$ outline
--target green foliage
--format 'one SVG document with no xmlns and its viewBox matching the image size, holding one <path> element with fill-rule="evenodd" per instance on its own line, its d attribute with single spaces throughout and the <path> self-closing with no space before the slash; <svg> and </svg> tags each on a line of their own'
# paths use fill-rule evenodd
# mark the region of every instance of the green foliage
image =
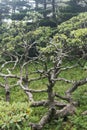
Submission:
<svg viewBox="0 0 87 130">
<path fill-rule="evenodd" d="M 76 16 L 65 22 L 58 26 L 58 31 L 59 33 L 63 33 L 69 36 L 69 33 L 74 30 L 76 30 L 82 28 L 86 28 L 87 26 L 87 12 L 83 13 L 82 13 L 77 16 Z"/>
<path fill-rule="evenodd" d="M 36 42 L 39 47 L 46 47 L 49 42 L 57 43 L 57 44 L 61 46 L 63 45 L 71 47 L 72 47 L 76 50 L 74 52 L 78 51 L 79 49 L 83 47 L 85 48 L 85 45 L 87 41 L 87 23 L 87 13 L 81 13 L 81 14 L 75 17 L 74 17 L 58 26 L 58 27 L 55 32 L 56 33 L 54 36 L 53 30 L 49 27 L 39 27 L 33 30 L 32 26 L 34 26 L 33 24 L 31 25 L 27 25 L 27 23 L 19 22 L 15 23 L 13 22 L 8 28 L 6 32 L 2 31 L 2 36 L 0 36 L 1 46 L 8 48 L 9 51 L 15 50 L 15 49 L 21 54 L 23 53 L 23 49 L 20 47 L 19 46 L 25 41 L 29 44 L 33 44 L 31 43 Z M 53 40 L 51 40 L 52 38 L 53 36 Z"/>
<path fill-rule="evenodd" d="M 63 13 L 61 10 L 59 14 L 58 12 L 57 19 L 57 23 L 59 24 L 66 21 L 75 16 L 79 14 L 75 13 L 65 12 L 63 9 Z"/>
<path fill-rule="evenodd" d="M 61 48 L 63 44 L 64 45 L 67 41 L 67 36 L 64 34 L 56 34 L 53 38 L 53 42 L 55 45 L 55 43 L 61 46 Z"/>
<path fill-rule="evenodd" d="M 57 122 L 57 126 L 55 130 L 59 130 L 64 128 L 62 128 L 63 123 L 63 119 L 61 118 L 59 118 Z"/>
<path fill-rule="evenodd" d="M 7 31 L 4 32 L 4 30 L 2 30 L 2 35 L 0 37 L 0 42 L 1 40 L 0 46 L 5 49 L 9 51 L 15 51 L 15 49 L 17 53 L 18 52 L 20 54 L 24 53 L 24 51 L 21 45 L 25 42 L 28 44 L 33 44 L 31 43 L 36 42 L 38 46 L 45 47 L 49 41 L 49 39 L 52 34 L 52 29 L 49 27 L 39 27 L 35 30 L 36 29 L 32 30 L 31 24 L 29 27 L 29 24 L 27 29 L 27 23 L 19 22 L 18 23 L 14 22 L 13 23 L 9 25 Z M 34 50 L 33 50 L 30 52 L 33 53 L 33 56 L 36 51 Z M 29 28 L 29 32 L 28 30 Z"/>
<path fill-rule="evenodd" d="M 85 45 L 87 42 L 87 28 L 81 28 L 83 29 L 79 29 L 71 31 L 70 36 L 70 38 L 68 38 L 68 45 L 69 43 L 72 47 L 74 45 L 75 46 L 79 46 L 79 48 L 83 46 L 85 46 Z"/>
<path fill-rule="evenodd" d="M 34 32 L 33 30 L 34 37 L 37 43 L 37 45 L 41 46 L 42 47 L 46 47 L 46 46 L 49 41 L 49 39 L 52 33 L 52 31 L 50 27 L 41 27 L 37 28 Z"/>
<path fill-rule="evenodd" d="M 56 27 L 57 26 L 57 22 L 56 24 L 55 20 L 51 19 L 47 18 L 49 19 L 44 19 L 40 21 L 39 26 L 45 26 Z"/>
<path fill-rule="evenodd" d="M 58 13 L 57 17 L 58 21 L 57 19 L 58 23 L 61 23 L 67 20 L 68 20 L 73 17 L 78 15 L 79 13 L 83 12 L 87 12 L 87 4 L 85 0 L 61 0 L 61 2 L 63 2 L 60 6 L 59 4 L 59 8 L 58 8 L 60 12 Z"/>
<path fill-rule="evenodd" d="M 68 3 L 68 8 L 67 6 L 66 11 L 72 12 L 73 13 L 77 13 L 78 11 L 78 13 L 87 11 L 87 4 L 85 0 L 70 0 L 66 3 Z"/>
<path fill-rule="evenodd" d="M 14 20 L 21 20 L 25 17 L 26 13 L 14 13 L 13 15 L 12 13 L 11 19 Z"/>
<path fill-rule="evenodd" d="M 80 43 L 79 41 L 80 44 L 85 44 L 87 41 L 87 28 L 83 28 L 81 29 L 75 30 L 71 32 L 71 36 L 74 40 L 75 37 L 75 39 L 79 39 Z"/>
<path fill-rule="evenodd" d="M 74 17 L 58 26 L 58 28 L 57 28 L 55 36 L 53 38 L 54 42 L 65 46 L 68 50 L 72 49 L 72 53 L 70 54 L 77 55 L 81 56 L 82 54 L 81 48 L 82 49 L 86 52 L 87 51 L 86 47 L 87 43 L 87 12 L 84 13 L 82 13 L 77 16 Z"/>
<path fill-rule="evenodd" d="M 41 19 L 44 17 L 38 12 L 34 11 L 29 11 L 28 13 L 27 11 L 26 17 L 25 15 L 24 20 L 28 20 L 26 21 L 31 20 L 33 24 L 34 23 L 36 22 L 36 23 Z"/>
<path fill-rule="evenodd" d="M 31 112 L 31 110 L 29 106 L 29 103 L 25 102 L 24 103 L 18 102 L 14 102 L 11 104 L 7 102 L 1 101 L 0 102 L 0 129 L 2 130 L 6 130 L 4 129 L 9 130 L 16 130 L 14 129 L 18 130 L 22 130 L 21 129 L 24 125 L 27 120 L 29 119 Z"/>
<path fill-rule="evenodd" d="M 87 130 L 87 115 L 83 116 L 78 114 L 79 115 L 76 115 L 69 119 L 72 121 L 73 126 L 73 130 L 75 129 L 76 130 Z"/>
</svg>

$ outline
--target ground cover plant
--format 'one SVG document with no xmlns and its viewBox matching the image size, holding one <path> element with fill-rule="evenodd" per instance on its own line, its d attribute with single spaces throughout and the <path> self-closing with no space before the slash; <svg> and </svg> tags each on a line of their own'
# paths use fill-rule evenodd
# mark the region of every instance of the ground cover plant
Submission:
<svg viewBox="0 0 87 130">
<path fill-rule="evenodd" d="M 3 101 L 0 101 L 0 128 L 1 130 L 4 129 L 8 129 L 6 130 L 13 129 L 20 129 L 24 128 L 24 126 L 30 115 L 31 111 L 30 106 L 29 108 L 29 103 L 25 102 L 25 103 L 16 102 L 18 103 L 15 102 L 11 104 L 7 102 Z"/>
</svg>

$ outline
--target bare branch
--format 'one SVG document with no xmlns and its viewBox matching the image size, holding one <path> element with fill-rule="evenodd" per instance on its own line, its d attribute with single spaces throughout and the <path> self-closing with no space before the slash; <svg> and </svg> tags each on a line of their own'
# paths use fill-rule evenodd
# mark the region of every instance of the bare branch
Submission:
<svg viewBox="0 0 87 130">
<path fill-rule="evenodd" d="M 2 77 L 13 78 L 20 79 L 20 77 L 16 75 L 10 74 L 6 74 L 0 73 L 0 77 Z"/>
<path fill-rule="evenodd" d="M 17 82 L 25 92 L 27 95 L 29 99 L 29 101 L 34 101 L 32 93 L 28 90 L 28 86 L 26 84 L 24 85 L 22 84 L 22 80 L 20 80 Z M 28 91 L 25 91 L 26 88 Z"/>
<path fill-rule="evenodd" d="M 54 105 L 61 108 L 65 107 L 67 104 L 65 103 L 59 102 L 55 100 L 54 101 Z"/>
<path fill-rule="evenodd" d="M 27 89 L 26 88 L 23 90 L 29 92 L 34 93 L 38 93 L 47 92 L 47 90 L 39 90 Z"/>
<path fill-rule="evenodd" d="M 61 67 L 60 72 L 62 71 L 65 71 L 69 69 L 72 69 L 78 66 L 77 62 L 76 64 L 72 66 L 68 66 L 64 68 L 62 68 Z"/>
<path fill-rule="evenodd" d="M 69 102 L 70 100 L 70 98 L 66 97 L 64 97 L 60 95 L 57 93 L 55 93 L 55 96 L 63 100 L 65 100 Z"/>
<path fill-rule="evenodd" d="M 44 100 L 42 101 L 36 101 L 31 103 L 30 106 L 33 107 L 38 107 L 43 106 L 47 106 L 49 102 L 47 101 L 49 100 Z"/>
<path fill-rule="evenodd" d="M 46 124 L 49 122 L 50 122 L 51 118 L 52 119 L 55 112 L 55 109 L 51 109 L 43 116 L 38 124 L 30 123 L 30 125 L 32 128 L 32 130 L 41 130 L 44 126 Z"/>
<path fill-rule="evenodd" d="M 63 108 L 64 109 L 58 110 L 56 111 L 55 118 L 58 117 L 63 117 L 67 116 L 72 115 L 76 112 L 76 109 L 73 104 L 66 104 L 68 105 Z"/>
<path fill-rule="evenodd" d="M 74 83 L 72 87 L 66 91 L 67 96 L 69 93 L 69 95 L 75 91 L 78 87 L 83 85 L 87 83 L 87 78 L 81 80 L 74 82 Z"/>
<path fill-rule="evenodd" d="M 5 88 L 5 85 L 1 83 L 0 82 L 0 87 Z"/>
<path fill-rule="evenodd" d="M 54 81 L 63 81 L 69 83 L 74 83 L 74 81 L 68 80 L 64 78 L 58 78 L 56 79 L 51 79 Z"/>
</svg>

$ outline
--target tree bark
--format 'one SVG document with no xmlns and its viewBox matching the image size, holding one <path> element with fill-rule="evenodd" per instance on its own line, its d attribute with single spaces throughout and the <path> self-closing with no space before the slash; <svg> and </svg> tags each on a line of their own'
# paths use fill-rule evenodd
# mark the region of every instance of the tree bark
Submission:
<svg viewBox="0 0 87 130">
<path fill-rule="evenodd" d="M 10 100 L 10 91 L 7 79 L 6 77 L 4 78 L 6 83 L 5 84 L 6 97 L 6 101 L 9 102 Z"/>
<path fill-rule="evenodd" d="M 55 18 L 56 17 L 55 12 L 55 0 L 52 0 L 52 8 L 53 18 Z"/>
<path fill-rule="evenodd" d="M 44 18 L 46 18 L 47 14 L 46 13 L 46 9 L 47 3 L 46 5 L 46 0 L 44 0 Z"/>
</svg>

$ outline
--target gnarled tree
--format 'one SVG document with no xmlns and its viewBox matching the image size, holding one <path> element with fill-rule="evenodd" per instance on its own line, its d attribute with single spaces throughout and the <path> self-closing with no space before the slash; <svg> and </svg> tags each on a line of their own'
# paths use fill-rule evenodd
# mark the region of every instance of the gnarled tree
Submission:
<svg viewBox="0 0 87 130">
<path fill-rule="evenodd" d="M 53 119 L 61 117 L 65 117 L 69 115 L 74 114 L 76 110 L 77 102 L 73 100 L 72 93 L 77 90 L 77 88 L 87 83 L 87 78 L 82 79 L 77 81 L 72 80 L 72 81 L 63 77 L 60 76 L 61 72 L 71 69 L 78 66 L 78 62 L 75 64 L 71 66 L 68 66 L 64 65 L 64 60 L 67 56 L 68 58 L 68 52 L 62 47 L 57 44 L 53 44 L 52 42 L 45 48 L 40 49 L 38 55 L 37 55 L 34 57 L 30 57 L 29 55 L 29 51 L 33 48 L 34 48 L 36 43 L 34 43 L 30 44 L 24 41 L 22 42 L 24 43 L 19 45 L 19 46 L 23 53 L 21 55 L 15 50 L 15 46 L 12 52 L 6 48 L 7 49 L 0 54 L 3 56 L 5 56 L 5 58 L 2 62 L 0 73 L 0 76 L 2 79 L 3 77 L 5 82 L 0 84 L 1 87 L 5 88 L 6 94 L 6 101 L 9 101 L 10 97 L 10 87 L 16 86 L 17 85 L 21 87 L 27 95 L 29 100 L 31 103 L 31 107 L 38 107 L 43 106 L 43 107 L 47 106 L 48 107 L 48 111 L 42 118 L 39 123 L 35 124 L 36 123 L 30 123 L 30 125 L 32 128 L 32 130 L 41 130 L 44 126 L 47 123 Z M 55 86 L 58 81 L 62 81 L 70 84 L 72 86 L 66 91 L 64 96 L 60 95 L 56 90 L 55 92 Z M 29 87 L 31 82 L 37 81 L 38 80 L 42 80 L 43 78 L 46 79 L 46 89 L 37 90 L 31 89 Z M 33 93 L 43 93 L 47 93 L 47 100 L 35 101 L 34 102 Z M 15 67 L 19 67 L 19 72 L 16 74 L 13 73 L 13 70 L 17 68 Z M 10 78 L 15 80 L 15 83 L 11 84 L 8 82 Z M 34 70 L 30 71 L 29 68 L 29 67 L 32 63 L 32 68 L 34 65 Z M 33 75 L 36 74 L 37 76 L 36 78 L 36 76 L 32 78 L 31 79 L 33 73 Z M 12 64 L 12 68 L 11 65 L 9 68 L 9 64 Z"/>
</svg>

